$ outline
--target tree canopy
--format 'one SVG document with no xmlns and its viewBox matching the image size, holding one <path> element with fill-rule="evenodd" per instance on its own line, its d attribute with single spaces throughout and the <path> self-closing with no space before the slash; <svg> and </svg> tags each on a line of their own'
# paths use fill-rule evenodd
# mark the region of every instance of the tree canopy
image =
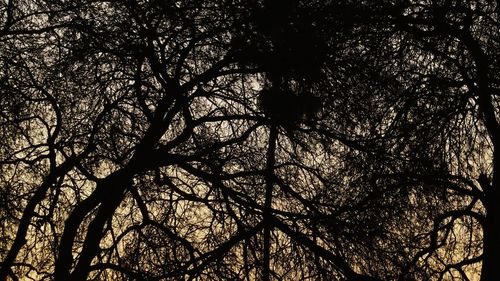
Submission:
<svg viewBox="0 0 500 281">
<path fill-rule="evenodd" d="M 487 0 L 369 0 L 365 1 L 239 0 L 136 0 L 114 1 L 92 0 L 6 0 L 0 3 L 0 272 L 0 280 L 344 280 L 348 281 L 415 280 L 500 280 L 500 2 Z"/>
</svg>

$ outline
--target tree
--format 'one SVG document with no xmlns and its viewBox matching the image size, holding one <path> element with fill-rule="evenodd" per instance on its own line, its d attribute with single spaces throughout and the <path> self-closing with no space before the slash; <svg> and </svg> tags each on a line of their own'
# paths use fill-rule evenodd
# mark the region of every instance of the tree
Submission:
<svg viewBox="0 0 500 281">
<path fill-rule="evenodd" d="M 459 53 L 465 50 L 442 34 L 429 41 L 420 21 L 434 21 L 421 3 L 288 1 L 92 1 L 41 1 L 31 4 L 9 0 L 3 7 L 3 26 L 0 32 L 2 128 L 4 135 L 0 145 L 2 234 L 0 277 L 67 280 L 105 279 L 174 280 L 181 278 L 247 280 L 251 279 L 422 280 L 440 279 L 453 270 L 467 278 L 467 265 L 477 263 L 488 239 L 481 245 L 477 226 L 488 212 L 473 180 L 482 171 L 481 183 L 496 179 L 479 165 L 464 171 L 458 164 L 463 157 L 489 158 L 492 137 L 485 121 L 476 127 L 474 138 L 464 133 L 475 120 L 486 120 L 474 88 L 480 84 L 467 52 L 460 62 L 471 80 L 459 79 L 464 73 L 442 54 L 444 49 Z M 489 30 L 473 40 L 488 47 L 488 78 L 493 77 L 495 45 L 492 21 L 477 19 L 472 30 Z M 483 3 L 473 13 L 495 15 L 494 5 Z M 453 255 L 443 256 L 444 250 L 461 255 L 459 264 Z M 493 90 L 497 82 L 492 78 L 485 87 Z M 490 95 L 494 111 L 497 95 Z M 462 231 L 474 234 L 468 241 Z"/>
<path fill-rule="evenodd" d="M 404 172 L 390 173 L 389 177 L 398 177 L 404 181 L 424 183 L 447 194 L 455 207 L 449 210 L 443 210 L 435 217 L 429 245 L 415 256 L 416 264 L 409 266 L 403 275 L 423 271 L 422 264 L 437 278 L 458 276 L 467 280 L 481 262 L 481 280 L 494 280 L 499 277 L 495 264 L 498 244 L 496 240 L 498 224 L 497 214 L 498 158 L 499 106 L 498 93 L 498 1 L 388 1 L 386 2 L 372 2 L 363 7 L 357 6 L 355 14 L 365 23 L 369 25 L 369 34 L 384 44 L 383 48 L 365 47 L 375 45 L 360 44 L 360 48 L 368 48 L 363 57 L 377 65 L 384 64 L 380 70 L 381 76 L 396 81 L 400 88 L 394 91 L 391 104 L 381 106 L 386 110 L 388 118 L 380 120 L 382 148 L 396 147 L 389 153 L 395 157 L 418 163 L 431 162 L 426 171 L 411 169 Z M 376 55 L 369 52 L 377 49 Z M 384 99 L 390 101 L 389 94 Z"/>
<path fill-rule="evenodd" d="M 482 254 L 477 253 L 453 265 L 447 265 L 448 269 L 455 268 L 459 271 L 461 266 L 482 261 L 481 280 L 493 280 L 499 276 L 496 264 L 499 232 L 498 227 L 499 222 L 497 206 L 499 144 L 498 135 L 500 131 L 498 117 L 499 113 L 498 86 L 498 3 L 450 1 L 436 1 L 426 5 L 411 2 L 401 7 L 400 14 L 396 16 L 397 28 L 409 37 L 407 50 L 420 54 L 423 58 L 418 64 L 417 78 L 421 81 L 426 91 L 430 90 L 425 96 L 438 96 L 438 102 L 456 103 L 457 107 L 455 111 L 450 111 L 451 121 L 460 123 L 441 123 L 448 127 L 448 149 L 450 157 L 448 161 L 452 175 L 463 182 L 461 189 L 451 185 L 451 189 L 470 202 L 467 208 L 447 213 L 448 217 L 454 220 L 462 219 L 468 223 L 467 231 L 476 235 L 482 235 Z M 438 36 L 440 40 L 432 40 Z"/>
</svg>

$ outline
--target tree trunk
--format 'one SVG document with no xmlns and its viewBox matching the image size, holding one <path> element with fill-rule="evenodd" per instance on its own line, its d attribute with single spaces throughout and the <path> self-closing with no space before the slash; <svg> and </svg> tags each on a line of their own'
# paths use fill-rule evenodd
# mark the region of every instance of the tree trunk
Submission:
<svg viewBox="0 0 500 281">
<path fill-rule="evenodd" d="M 500 280 L 500 189 L 500 145 L 497 140 L 494 144 L 493 168 L 494 166 L 493 175 L 493 180 L 489 190 L 485 191 L 486 197 L 486 215 L 485 224 L 483 230 L 483 256 L 481 274 L 481 281 L 493 281 Z"/>
<path fill-rule="evenodd" d="M 125 191 L 131 184 L 133 173 L 124 167 L 123 169 L 115 172 L 109 176 L 99 184 L 93 194 L 76 207 L 68 219 L 65 226 L 65 231 L 60 246 L 59 256 L 56 262 L 55 280 L 73 280 L 77 281 L 82 280 L 86 280 L 89 273 L 89 268 L 92 260 L 99 251 L 99 244 L 104 234 L 103 228 L 105 224 L 112 216 L 115 210 L 121 202 Z M 86 234 L 84 244 L 74 271 L 70 273 L 72 262 L 72 250 L 75 236 L 83 220 L 98 204 L 101 204 L 96 215 L 89 226 Z"/>
<path fill-rule="evenodd" d="M 271 223 L 271 217 L 272 197 L 274 182 L 274 173 L 275 159 L 276 143 L 278 135 L 278 131 L 275 125 L 272 125 L 270 128 L 268 150 L 267 154 L 266 167 L 267 171 L 266 178 L 265 203 L 264 216 L 264 234 L 263 241 L 264 239 L 263 252 L 263 272 L 262 281 L 270 281 L 270 266 L 271 236 L 271 232 L 272 228 Z"/>
<path fill-rule="evenodd" d="M 500 213 L 500 209 L 498 204 L 490 204 L 488 209 L 483 232 L 483 257 L 481 275 L 481 281 L 489 281 L 500 280 Z"/>
</svg>

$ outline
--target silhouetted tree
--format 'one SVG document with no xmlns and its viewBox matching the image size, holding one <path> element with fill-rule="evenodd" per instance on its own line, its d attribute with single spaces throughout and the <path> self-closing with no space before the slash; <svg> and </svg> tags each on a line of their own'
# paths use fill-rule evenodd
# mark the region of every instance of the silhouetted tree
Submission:
<svg viewBox="0 0 500 281">
<path fill-rule="evenodd" d="M 498 4 L 485 1 L 336 1 L 168 1 L 100 1 L 6 1 L 0 5 L 0 123 L 3 136 L 0 142 L 0 239 L 0 280 L 24 278 L 66 280 L 164 280 L 193 279 L 254 280 L 434 280 L 477 277 L 476 264 L 482 261 L 482 280 L 494 280 L 498 224 L 495 188 L 498 184 L 498 73 Z"/>
<path fill-rule="evenodd" d="M 373 1 L 360 5 L 356 3 L 345 3 L 352 9 L 359 34 L 358 48 L 349 48 L 353 52 L 358 52 L 360 59 L 358 65 L 368 65 L 378 71 L 368 80 L 381 82 L 369 85 L 372 93 L 365 98 L 374 102 L 365 110 L 377 120 L 373 129 L 378 139 L 369 143 L 371 151 L 383 150 L 391 157 L 410 163 L 408 167 L 377 176 L 375 183 L 384 179 L 399 182 L 396 186 L 403 187 L 409 184 L 419 184 L 427 191 L 437 192 L 440 204 L 446 203 L 449 208 L 442 208 L 436 213 L 427 236 L 428 244 L 419 251 L 401 273 L 401 281 L 416 275 L 418 280 L 453 278 L 468 279 L 480 275 L 482 280 L 495 280 L 499 275 L 496 265 L 498 241 L 497 194 L 498 184 L 498 135 L 499 131 L 498 68 L 499 40 L 498 2 L 490 1 Z M 377 95 L 377 87 L 390 88 L 381 97 Z M 377 108 L 381 108 L 383 113 L 379 117 Z M 425 206 L 421 200 L 416 208 Z M 357 116 L 364 116 L 364 112 L 358 112 Z M 360 102 L 362 108 L 368 104 Z M 368 87 L 364 82 L 360 87 Z M 481 273 L 476 271 L 481 266 Z"/>
</svg>

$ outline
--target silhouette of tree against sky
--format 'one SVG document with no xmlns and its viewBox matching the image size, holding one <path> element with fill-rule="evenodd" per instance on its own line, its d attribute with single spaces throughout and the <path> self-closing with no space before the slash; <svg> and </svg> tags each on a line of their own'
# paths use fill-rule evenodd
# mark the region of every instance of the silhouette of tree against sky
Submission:
<svg viewBox="0 0 500 281">
<path fill-rule="evenodd" d="M 495 264 L 500 235 L 497 214 L 498 158 L 498 3 L 485 1 L 342 1 L 334 3 L 311 1 L 11 1 L 1 3 L 0 60 L 1 183 L 0 194 L 1 214 L 0 279 L 43 278 L 61 280 L 166 280 L 191 279 L 256 280 L 441 280 L 464 279 L 481 276 L 481 280 L 495 280 L 498 274 Z"/>
<path fill-rule="evenodd" d="M 397 33 L 393 34 L 394 52 L 391 59 L 385 58 L 387 62 L 392 61 L 389 73 L 399 80 L 407 90 L 399 92 L 410 96 L 404 100 L 405 110 L 398 120 L 403 131 L 414 131 L 419 145 L 426 146 L 432 154 L 429 160 L 446 165 L 444 171 L 433 172 L 426 176 L 419 172 L 415 179 L 432 184 L 443 181 L 450 195 L 458 196 L 458 208 L 437 216 L 434 222 L 434 238 L 428 248 L 417 255 L 421 257 L 443 247 L 449 252 L 455 252 L 445 246 L 455 243 L 456 238 L 446 235 L 440 240 L 438 232 L 449 233 L 458 226 L 470 235 L 466 253 L 454 258 L 440 266 L 439 276 L 443 276 L 452 271 L 457 271 L 462 279 L 466 279 L 464 267 L 482 262 L 481 280 L 494 280 L 499 275 L 496 264 L 500 236 L 498 232 L 499 226 L 497 203 L 499 134 L 498 63 L 499 22 L 498 3 L 483 1 L 432 1 L 428 3 L 407 1 L 383 10 L 380 19 L 392 22 Z M 418 149 L 412 148 L 411 154 L 419 153 Z"/>
</svg>

